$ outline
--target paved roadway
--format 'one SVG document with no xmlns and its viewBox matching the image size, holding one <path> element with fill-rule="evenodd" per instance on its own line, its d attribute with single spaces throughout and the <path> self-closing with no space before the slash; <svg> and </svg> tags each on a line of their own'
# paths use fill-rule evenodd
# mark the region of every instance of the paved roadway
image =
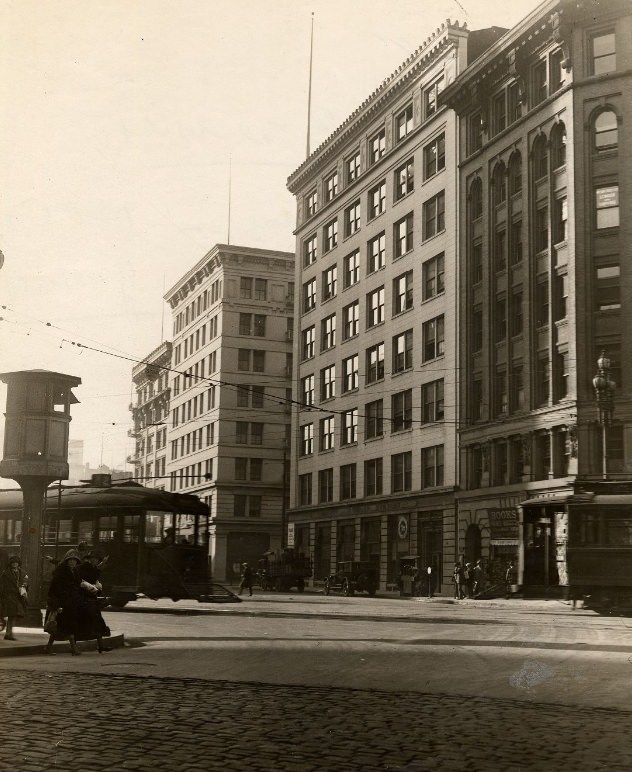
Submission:
<svg viewBox="0 0 632 772">
<path fill-rule="evenodd" d="M 360 598 L 258 596 L 233 607 L 162 603 L 162 612 L 149 602 L 134 604 L 127 611 L 107 614 L 112 631 L 124 631 L 128 647 L 105 654 L 0 659 L 0 718 L 2 730 L 0 770 L 194 770 L 420 770 L 632 770 L 628 687 L 632 655 L 632 620 L 601 617 L 557 603 L 440 603 Z"/>
</svg>

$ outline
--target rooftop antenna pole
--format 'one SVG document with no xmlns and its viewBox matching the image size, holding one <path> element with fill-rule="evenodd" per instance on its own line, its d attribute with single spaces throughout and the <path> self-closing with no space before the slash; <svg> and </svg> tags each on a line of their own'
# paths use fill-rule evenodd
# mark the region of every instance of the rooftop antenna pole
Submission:
<svg viewBox="0 0 632 772">
<path fill-rule="evenodd" d="M 163 272 L 163 291 L 161 301 L 161 345 L 164 341 L 164 305 L 165 283 L 165 275 Z"/>
<path fill-rule="evenodd" d="M 310 140 L 311 118 L 311 105 L 312 83 L 313 46 L 314 15 L 312 11 L 311 18 L 310 56 L 309 69 L 308 98 L 307 126 L 306 157 L 309 157 L 310 153 Z"/>
<path fill-rule="evenodd" d="M 229 155 L 229 174 L 228 197 L 228 223 L 227 244 L 230 245 L 230 237 L 231 215 L 231 201 L 232 179 L 232 155 Z"/>
</svg>

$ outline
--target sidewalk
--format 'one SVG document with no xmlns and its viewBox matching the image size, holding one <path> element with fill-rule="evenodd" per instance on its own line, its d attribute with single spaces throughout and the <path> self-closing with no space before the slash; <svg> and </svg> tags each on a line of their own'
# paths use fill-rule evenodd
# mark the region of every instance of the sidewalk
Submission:
<svg viewBox="0 0 632 772">
<path fill-rule="evenodd" d="M 48 641 L 48 634 L 39 629 L 22 627 L 14 627 L 15 640 L 4 640 L 4 633 L 0 633 L 0 657 L 11 657 L 31 655 L 44 655 L 45 647 Z M 124 634 L 116 634 L 103 640 L 106 646 L 113 648 L 123 648 L 124 642 Z M 56 641 L 53 646 L 54 654 L 65 654 L 70 655 L 70 644 L 66 641 Z M 77 646 L 82 652 L 95 651 L 97 647 L 96 640 L 78 642 Z"/>
</svg>

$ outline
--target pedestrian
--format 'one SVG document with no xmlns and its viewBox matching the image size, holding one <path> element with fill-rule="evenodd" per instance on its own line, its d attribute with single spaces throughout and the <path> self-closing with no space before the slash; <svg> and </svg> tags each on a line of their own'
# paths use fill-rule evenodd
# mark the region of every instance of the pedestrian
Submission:
<svg viewBox="0 0 632 772">
<path fill-rule="evenodd" d="M 15 622 L 25 616 L 27 608 L 27 595 L 28 577 L 21 567 L 21 560 L 17 555 L 9 556 L 7 567 L 0 576 L 0 604 L 3 616 L 7 616 L 6 629 L 4 640 L 16 640 L 13 631 Z"/>
<path fill-rule="evenodd" d="M 464 568 L 461 563 L 455 563 L 453 572 L 454 590 L 454 598 L 459 600 L 465 598 L 464 585 L 465 583 Z"/>
<path fill-rule="evenodd" d="M 85 586 L 89 583 L 82 580 L 80 572 L 81 558 L 77 549 L 70 549 L 54 571 L 49 590 L 48 605 L 45 624 L 47 624 L 53 612 L 57 612 L 57 631 L 49 634 L 49 639 L 46 649 L 46 654 L 53 654 L 53 644 L 56 639 L 68 637 L 72 655 L 81 654 L 76 641 L 97 639 L 99 653 L 103 650 L 101 640 L 101 633 L 97 627 L 94 612 L 94 602 L 87 596 L 87 592 L 96 592 L 96 587 L 91 591 Z"/>
<path fill-rule="evenodd" d="M 466 562 L 464 570 L 465 587 L 466 591 L 466 596 L 469 600 L 473 597 L 474 585 L 474 573 L 472 564 L 470 562 Z"/>
<path fill-rule="evenodd" d="M 482 564 L 482 560 L 483 559 L 479 558 L 476 563 L 473 569 L 473 587 L 472 591 L 474 596 L 480 593 L 484 588 L 485 581 L 484 572 Z"/>
<path fill-rule="evenodd" d="M 517 583 L 517 569 L 515 565 L 513 560 L 510 560 L 506 573 L 505 580 L 506 578 L 506 597 L 511 598 L 513 594 L 513 588 Z"/>
<path fill-rule="evenodd" d="M 103 593 L 103 589 L 100 579 L 100 567 L 107 561 L 97 552 L 91 551 L 86 554 L 79 570 L 81 580 L 81 586 L 84 591 L 91 617 L 90 623 L 96 635 L 98 652 L 110 651 L 112 649 L 104 645 L 102 638 L 110 636 L 110 631 L 101 613 L 102 604 L 106 602 Z"/>
<path fill-rule="evenodd" d="M 252 596 L 252 592 L 253 578 L 252 570 L 249 566 L 247 562 L 242 564 L 241 579 L 238 595 L 242 595 L 243 590 L 246 588 L 249 590 L 249 595 Z"/>
</svg>

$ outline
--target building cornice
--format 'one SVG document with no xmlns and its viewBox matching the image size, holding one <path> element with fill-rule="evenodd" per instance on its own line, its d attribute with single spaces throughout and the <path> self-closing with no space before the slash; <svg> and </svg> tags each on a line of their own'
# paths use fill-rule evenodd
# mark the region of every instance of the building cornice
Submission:
<svg viewBox="0 0 632 772">
<path fill-rule="evenodd" d="M 409 87 L 412 81 L 424 71 L 436 63 L 458 39 L 470 34 L 465 23 L 460 26 L 458 21 L 452 23 L 449 19 L 412 54 L 388 77 L 377 88 L 288 178 L 287 187 L 295 195 L 307 178 L 323 165 L 329 163 L 331 157 L 339 151 L 340 147 L 384 109 L 386 103 L 398 99 L 402 90 Z"/>
</svg>

